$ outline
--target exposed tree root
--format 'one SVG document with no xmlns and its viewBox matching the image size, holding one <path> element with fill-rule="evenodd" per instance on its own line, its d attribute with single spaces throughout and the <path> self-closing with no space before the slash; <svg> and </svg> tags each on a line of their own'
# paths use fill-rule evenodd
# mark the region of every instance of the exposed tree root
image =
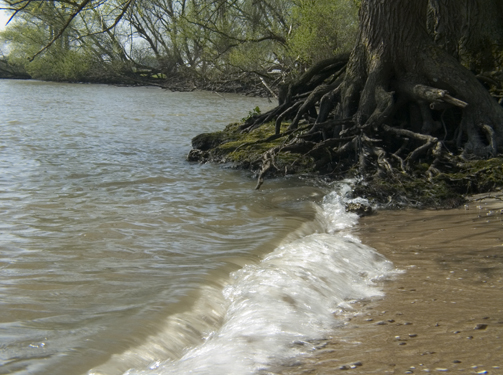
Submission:
<svg viewBox="0 0 503 375">
<path fill-rule="evenodd" d="M 293 170 L 301 158 L 312 157 L 315 161 L 315 169 L 324 174 L 342 175 L 350 170 L 357 174 L 382 178 L 398 179 L 417 174 L 417 165 L 421 163 L 424 177 L 430 180 L 443 173 L 442 168 L 459 160 L 452 153 L 457 151 L 461 158 L 470 159 L 487 156 L 494 157 L 503 146 L 500 119 L 503 120 L 503 110 L 489 116 L 482 116 L 482 123 L 479 113 L 470 102 L 471 96 L 463 93 L 458 98 L 443 87 L 445 83 L 439 82 L 440 87 L 424 84 L 424 79 L 408 76 L 393 80 L 388 72 L 377 64 L 362 87 L 358 80 L 351 81 L 351 75 L 343 74 L 340 69 L 322 77 L 312 69 L 289 87 L 281 105 L 270 112 L 254 119 L 244 130 L 253 129 L 268 121 L 275 120 L 275 134 L 280 137 L 283 121 L 291 120 L 287 132 L 295 130 L 303 118 L 309 131 L 302 130 L 280 150 L 276 149 L 275 154 L 282 152 L 292 152 L 300 155 L 286 170 Z M 350 117 L 345 118 L 340 116 L 351 112 L 352 98 L 359 86 L 362 90 L 356 112 Z M 263 182 L 264 175 L 271 169 L 269 153 L 260 172 L 258 188 Z M 480 79 L 494 86 L 502 87 L 497 80 L 482 75 Z M 326 74 L 330 65 L 327 61 L 323 66 Z M 319 85 L 313 88 L 312 79 Z"/>
<path fill-rule="evenodd" d="M 269 129 L 264 143 L 243 141 L 255 153 L 259 144 L 268 146 L 253 158 L 262 162 L 251 167 L 258 172 L 258 189 L 268 174 L 315 173 L 334 177 L 361 176 L 373 187 L 373 194 L 383 201 L 397 198 L 395 192 L 405 189 L 403 196 L 413 192 L 416 196 L 441 195 L 452 188 L 458 193 L 493 187 L 498 183 L 503 184 L 503 168 L 491 159 L 480 163 L 488 163 L 502 176 L 494 176 L 477 163 L 482 159 L 495 158 L 503 149 L 503 75 L 500 71 L 474 73 L 461 65 L 457 55 L 449 47 L 449 37 L 442 26 L 443 19 L 435 19 L 434 37 L 427 32 L 427 0 L 379 1 L 361 0 L 360 27 L 355 47 L 350 55 L 342 55 L 319 62 L 290 84 L 281 86 L 278 97 L 278 106 L 266 113 L 252 117 L 240 126 L 240 131 L 250 137 Z M 444 6 L 452 13 L 461 12 L 458 16 L 467 17 L 456 2 L 443 2 L 434 17 L 440 17 Z M 482 175 L 487 176 L 484 183 L 472 179 Z M 457 25 L 443 25 L 449 27 L 456 29 Z M 448 186 L 444 192 L 437 189 Z M 441 2 L 430 2 L 440 6 Z"/>
<path fill-rule="evenodd" d="M 251 142 L 243 142 L 231 151 L 235 153 L 241 149 L 271 144 L 251 164 L 258 173 L 256 190 L 261 187 L 266 176 L 293 173 L 306 170 L 306 162 L 310 163 L 309 172 L 335 177 L 363 176 L 378 188 L 372 192 L 382 201 L 394 195 L 387 188 L 392 185 L 396 189 L 411 189 L 419 195 L 433 186 L 453 186 L 458 193 L 478 190 L 479 182 L 471 180 L 472 176 L 489 175 L 488 171 L 478 170 L 459 178 L 454 175 L 470 167 L 473 160 L 497 156 L 503 149 L 503 110 L 473 75 L 447 56 L 442 56 L 441 63 L 417 65 L 415 74 L 393 71 L 378 59 L 367 67 L 361 63 L 364 59 L 354 59 L 348 63 L 348 56 L 340 56 L 317 64 L 294 82 L 284 87 L 279 96 L 279 106 L 266 113 L 252 117 L 239 127 L 242 133 L 252 135 L 265 125 L 273 123 L 273 133 Z M 503 99 L 503 84 L 491 75 L 482 75 L 477 78 L 490 87 L 494 98 Z M 429 187 L 417 188 L 421 181 L 430 183 Z M 482 186 L 496 186 L 488 182 Z M 446 193 L 437 191 L 429 195 Z M 356 48 L 353 55 L 362 49 Z"/>
<path fill-rule="evenodd" d="M 255 188 L 256 190 L 260 189 L 260 188 L 264 181 L 264 176 L 267 171 L 272 167 L 275 167 L 278 171 L 278 169 L 274 164 L 275 151 L 276 150 L 272 149 L 264 153 L 263 158 L 261 171 L 259 173 L 257 181 L 257 184 Z"/>
</svg>

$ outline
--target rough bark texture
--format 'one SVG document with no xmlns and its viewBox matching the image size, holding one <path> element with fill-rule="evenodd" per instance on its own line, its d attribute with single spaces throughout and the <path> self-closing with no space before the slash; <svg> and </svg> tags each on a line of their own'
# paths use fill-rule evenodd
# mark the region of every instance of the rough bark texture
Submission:
<svg viewBox="0 0 503 375">
<path fill-rule="evenodd" d="M 436 43 L 460 61 L 471 70 L 486 71 L 491 71 L 503 65 L 503 55 L 500 50 L 503 45 L 503 2 L 499 0 L 439 0 L 430 2 L 430 15 L 428 25 Z"/>
<path fill-rule="evenodd" d="M 355 121 L 357 126 L 371 125 L 377 127 L 386 121 L 391 124 L 391 116 L 403 105 L 412 103 L 419 106 L 423 125 L 420 132 L 431 133 L 435 127 L 432 111 L 426 106 L 440 106 L 441 102 L 445 102 L 441 92 L 438 97 L 426 95 L 424 90 L 418 90 L 417 85 L 443 90 L 467 103 L 466 107 L 462 108 L 461 121 L 454 131 L 457 132 L 456 147 L 464 147 L 465 152 L 481 156 L 495 155 L 498 148 L 503 147 L 503 110 L 480 83 L 472 72 L 463 67 L 448 51 L 443 49 L 432 41 L 426 30 L 427 0 L 402 0 L 390 2 L 362 1 L 361 28 L 358 45 L 351 56 L 345 81 L 341 88 L 343 100 L 337 115 L 343 118 L 356 114 Z M 459 14 L 459 3 L 450 1 L 440 1 L 443 10 L 449 10 L 455 15 Z M 495 130 L 487 139 L 482 139 L 484 124 Z M 443 18 L 447 21 L 448 17 L 437 19 L 437 29 L 443 24 Z M 449 24 L 443 30 L 452 30 Z M 473 26 L 472 31 L 480 30 Z"/>
</svg>

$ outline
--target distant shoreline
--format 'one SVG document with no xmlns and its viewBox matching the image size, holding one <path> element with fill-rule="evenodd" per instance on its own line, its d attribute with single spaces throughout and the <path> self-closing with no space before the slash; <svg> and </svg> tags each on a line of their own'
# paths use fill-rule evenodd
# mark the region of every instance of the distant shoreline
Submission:
<svg viewBox="0 0 503 375">
<path fill-rule="evenodd" d="M 251 82 L 230 79 L 225 81 L 218 80 L 212 81 L 200 80 L 196 81 L 189 78 L 175 77 L 164 79 L 132 79 L 131 77 L 104 79 L 101 80 L 92 78 L 82 81 L 64 81 L 42 80 L 30 77 L 27 73 L 11 73 L 2 68 L 0 59 L 0 79 L 29 80 L 39 80 L 45 82 L 72 83 L 93 84 L 105 84 L 123 87 L 137 87 L 148 86 L 157 87 L 175 92 L 188 92 L 196 90 L 216 92 L 219 93 L 231 93 L 254 97 L 272 98 L 272 94 L 268 90 L 261 82 Z"/>
</svg>

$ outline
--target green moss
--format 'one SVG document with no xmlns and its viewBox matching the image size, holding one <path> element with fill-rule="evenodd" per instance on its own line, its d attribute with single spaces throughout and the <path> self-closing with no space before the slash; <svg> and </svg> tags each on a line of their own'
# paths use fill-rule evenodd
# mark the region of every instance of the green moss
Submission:
<svg viewBox="0 0 503 375">
<path fill-rule="evenodd" d="M 287 138 L 283 137 L 275 139 L 270 139 L 275 133 L 275 123 L 271 122 L 263 125 L 252 131 L 247 133 L 242 133 L 240 129 L 241 124 L 237 123 L 228 125 L 223 131 L 201 135 L 193 139 L 193 147 L 204 150 L 209 150 L 209 155 L 206 155 L 207 159 L 213 161 L 231 163 L 237 167 L 255 169 L 259 169 L 264 155 L 268 151 L 284 144 Z M 283 173 L 301 173 L 312 172 L 314 169 L 314 159 L 297 153 L 280 151 L 276 153 L 274 161 L 275 166 Z M 281 131 L 285 132 L 290 124 L 285 123 L 281 125 Z"/>
<path fill-rule="evenodd" d="M 421 164 L 417 165 L 415 171 L 411 175 L 396 174 L 394 178 L 372 178 L 361 182 L 355 189 L 355 194 L 366 197 L 377 203 L 381 203 L 393 208 L 405 206 L 432 207 L 456 207 L 465 201 L 465 195 L 488 192 L 503 187 L 503 158 L 495 158 L 487 160 L 468 161 L 461 164 L 444 166 L 444 171 L 430 179 L 425 175 L 426 165 Z"/>
<path fill-rule="evenodd" d="M 430 163 L 424 162 L 413 165 L 414 170 L 403 174 L 401 170 L 395 169 L 393 175 L 382 176 L 371 168 L 366 172 L 365 179 L 355 187 L 355 195 L 366 197 L 375 202 L 394 208 L 407 206 L 426 207 L 455 207 L 464 202 L 464 195 L 487 192 L 503 187 L 503 156 L 494 159 L 466 161 L 460 158 L 452 160 L 445 159 L 436 166 L 440 173 L 430 177 Z M 288 151 L 281 151 L 281 146 L 290 141 L 288 136 L 275 138 L 275 123 L 268 123 L 248 133 L 241 133 L 239 124 L 228 125 L 223 131 L 204 135 L 204 139 L 215 146 L 202 153 L 205 160 L 230 163 L 237 167 L 250 169 L 256 171 L 261 169 L 264 156 L 270 149 L 275 149 L 274 166 L 268 173 L 280 175 L 296 173 L 306 173 L 312 175 L 323 174 L 331 178 L 337 179 L 359 175 L 359 165 L 357 160 L 335 158 L 328 152 L 313 153 L 314 157 L 305 154 Z M 282 124 L 282 133 L 286 131 L 288 124 Z"/>
<path fill-rule="evenodd" d="M 356 195 L 365 197 L 373 201 L 374 203 L 383 204 L 389 208 L 397 208 L 409 206 L 424 207 L 455 207 L 464 202 L 463 196 L 450 188 L 448 184 L 444 182 L 437 182 L 431 181 L 426 178 L 407 178 L 398 179 L 375 179 L 361 183 L 356 187 L 355 192 Z"/>
<path fill-rule="evenodd" d="M 467 161 L 462 164 L 455 170 L 449 173 L 445 172 L 435 178 L 436 181 L 445 181 L 454 190 L 462 194 L 471 194 L 487 192 L 503 186 L 503 157 L 491 158 L 493 159 L 483 160 Z"/>
</svg>

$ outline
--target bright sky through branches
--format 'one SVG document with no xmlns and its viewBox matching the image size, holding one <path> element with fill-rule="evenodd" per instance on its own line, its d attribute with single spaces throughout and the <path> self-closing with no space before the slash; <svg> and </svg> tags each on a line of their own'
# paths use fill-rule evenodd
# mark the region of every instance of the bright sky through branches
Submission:
<svg viewBox="0 0 503 375">
<path fill-rule="evenodd" d="M 8 14 L 5 11 L 1 10 L 0 11 L 0 31 L 5 29 L 5 25 L 9 18 Z"/>
</svg>

